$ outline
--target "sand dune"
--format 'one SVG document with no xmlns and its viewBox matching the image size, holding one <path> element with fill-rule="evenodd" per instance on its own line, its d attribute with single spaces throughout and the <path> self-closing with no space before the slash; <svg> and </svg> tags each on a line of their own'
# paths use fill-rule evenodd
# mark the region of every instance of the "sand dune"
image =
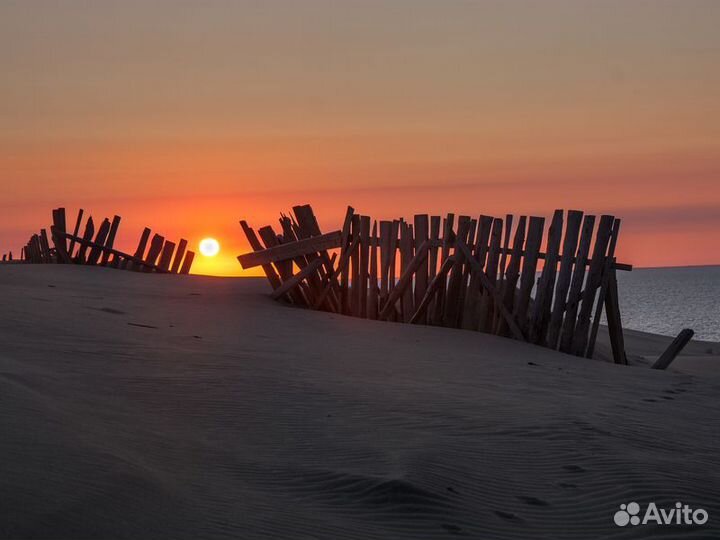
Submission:
<svg viewBox="0 0 720 540">
<path fill-rule="evenodd" d="M 708 538 L 720 536 L 720 375 L 717 344 L 693 343 L 668 373 L 586 360 L 480 333 L 367 321 L 285 307 L 269 300 L 264 280 L 144 275 L 98 268 L 0 265 L 0 538 L 160 538 L 403 539 L 464 537 L 497 539 Z M 711 520 L 703 527 L 614 526 L 612 519 L 620 504 L 634 500 L 671 506 L 676 500 L 707 509 Z M 627 345 L 634 364 L 657 356 L 669 339 L 630 332 Z"/>
</svg>

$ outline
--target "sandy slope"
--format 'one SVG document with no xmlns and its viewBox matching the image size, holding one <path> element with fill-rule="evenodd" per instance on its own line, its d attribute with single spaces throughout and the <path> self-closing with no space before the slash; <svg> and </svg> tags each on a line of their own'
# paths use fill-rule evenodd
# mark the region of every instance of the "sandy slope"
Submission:
<svg viewBox="0 0 720 540">
<path fill-rule="evenodd" d="M 365 321 L 284 307 L 268 300 L 263 280 L 157 276 L 90 268 L 0 266 L 0 538 L 369 538 L 396 539 L 439 538 L 706 538 L 720 535 L 720 377 L 709 370 L 703 376 L 623 367 L 571 357 L 495 337 L 470 332 Z M 670 505 L 677 500 L 708 509 L 711 521 L 704 527 L 615 527 L 611 519 L 619 504 L 633 500 Z M 699 358 L 710 366 L 719 347 L 701 343 L 676 363 L 681 371 Z M 653 356 L 663 341 L 638 334 L 630 339 L 638 356 Z"/>
</svg>

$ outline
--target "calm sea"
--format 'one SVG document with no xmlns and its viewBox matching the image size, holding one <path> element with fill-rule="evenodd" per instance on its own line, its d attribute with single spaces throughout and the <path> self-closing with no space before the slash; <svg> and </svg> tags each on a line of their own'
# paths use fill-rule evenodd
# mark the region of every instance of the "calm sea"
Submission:
<svg viewBox="0 0 720 540">
<path fill-rule="evenodd" d="M 714 341 L 720 341 L 720 266 L 636 269 L 631 272 L 618 272 L 618 279 L 621 313 L 623 324 L 627 328 L 673 336 L 684 328 L 692 328 L 695 332 L 695 339 Z"/>
</svg>

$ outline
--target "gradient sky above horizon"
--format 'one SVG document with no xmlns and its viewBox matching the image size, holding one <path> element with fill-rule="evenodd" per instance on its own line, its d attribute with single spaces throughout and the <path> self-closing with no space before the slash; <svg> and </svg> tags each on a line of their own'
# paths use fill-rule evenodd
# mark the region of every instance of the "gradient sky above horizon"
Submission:
<svg viewBox="0 0 720 540">
<path fill-rule="evenodd" d="M 641 266 L 720 264 L 720 1 L 477 1 L 374 0 L 81 2 L 20 1 L 0 3 L 0 252 L 17 251 L 34 229 L 49 225 L 51 207 L 67 205 L 71 219 L 79 205 L 96 218 L 121 214 L 120 247 L 133 248 L 145 224 L 170 238 L 188 237 L 192 244 L 209 235 L 221 240 L 222 256 L 196 264 L 196 273 L 237 274 L 240 270 L 234 256 L 248 249 L 237 221 L 242 217 L 257 227 L 277 223 L 277 215 L 294 204 L 311 203 L 324 228 L 338 227 L 348 204 L 381 220 L 416 213 L 551 214 L 554 208 L 577 208 L 624 218 L 618 253 L 622 260 Z"/>
</svg>

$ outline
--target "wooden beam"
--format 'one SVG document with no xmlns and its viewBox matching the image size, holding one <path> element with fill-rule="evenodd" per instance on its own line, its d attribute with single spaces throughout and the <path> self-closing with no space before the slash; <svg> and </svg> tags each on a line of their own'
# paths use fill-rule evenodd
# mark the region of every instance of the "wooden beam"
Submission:
<svg viewBox="0 0 720 540">
<path fill-rule="evenodd" d="M 342 234 L 340 230 L 320 235 L 299 240 L 295 242 L 284 244 L 271 248 L 243 254 L 237 257 L 240 263 L 244 269 L 252 268 L 258 266 L 284 260 L 292 259 L 298 256 L 310 254 L 329 249 L 337 248 L 341 246 Z"/>
<path fill-rule="evenodd" d="M 192 251 L 187 250 L 185 254 L 184 260 L 179 273 L 187 275 L 190 271 L 192 264 L 194 260 L 195 255 L 196 254 Z"/>
</svg>

